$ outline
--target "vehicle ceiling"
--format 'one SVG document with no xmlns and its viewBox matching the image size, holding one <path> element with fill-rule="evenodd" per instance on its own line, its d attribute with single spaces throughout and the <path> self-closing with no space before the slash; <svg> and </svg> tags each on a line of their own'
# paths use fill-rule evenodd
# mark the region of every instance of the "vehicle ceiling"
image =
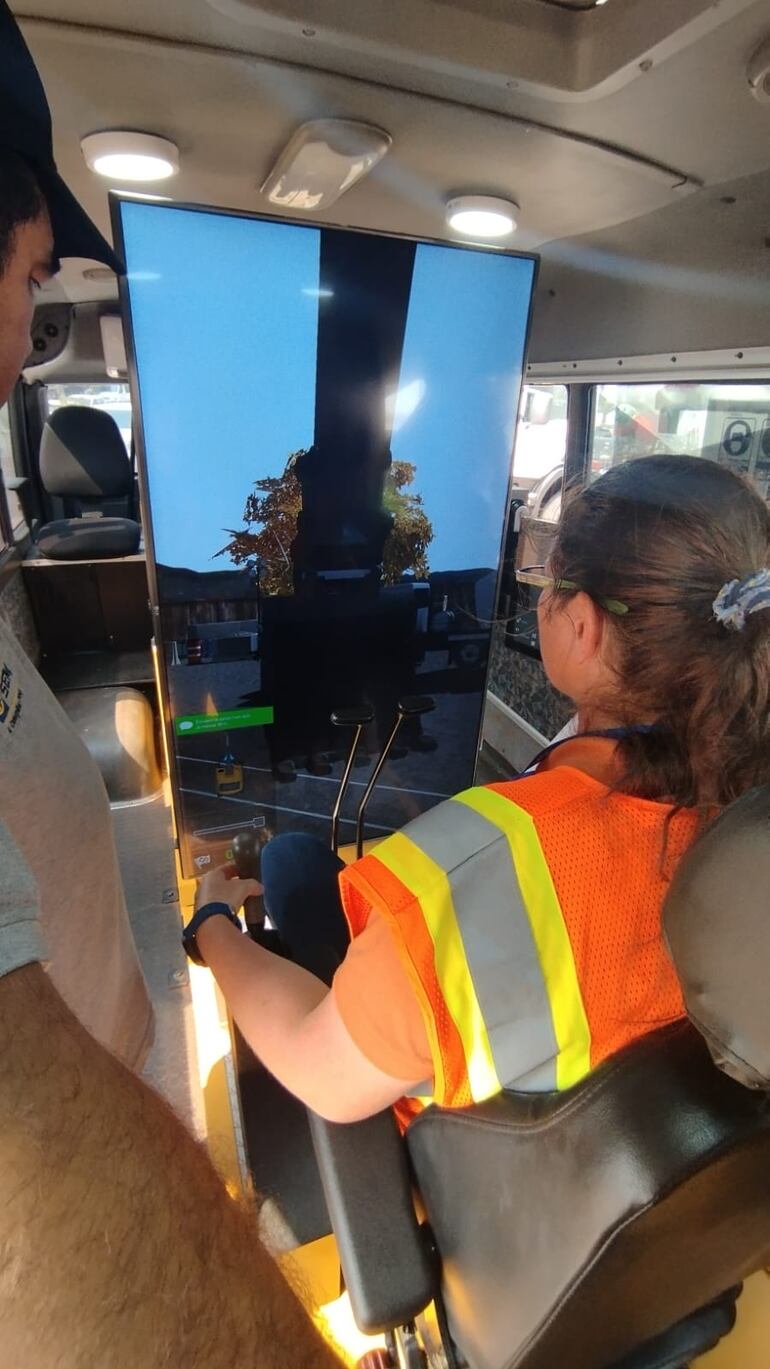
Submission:
<svg viewBox="0 0 770 1369">
<path fill-rule="evenodd" d="M 78 143 L 84 133 L 112 127 L 138 128 L 170 136 L 180 147 L 182 169 L 166 192 L 178 200 L 265 211 L 259 187 L 296 125 L 314 117 L 345 116 L 375 123 L 391 133 L 394 145 L 384 163 L 326 213 L 328 221 L 444 238 L 443 202 L 454 192 L 471 191 L 514 197 L 522 210 L 515 246 L 543 253 L 542 289 L 551 268 L 602 260 L 681 263 L 711 271 L 719 261 L 745 263 L 749 279 L 767 273 L 770 220 L 770 107 L 751 98 L 745 75 L 748 58 L 770 31 L 770 0 L 611 0 L 597 8 L 588 0 L 386 0 L 162 0 L 23 0 L 13 5 L 42 74 L 53 110 L 57 160 L 65 178 L 102 228 L 109 232 L 106 185 L 86 169 Z M 84 280 L 81 264 L 67 264 L 58 290 L 77 300 L 114 295 L 113 283 Z"/>
</svg>

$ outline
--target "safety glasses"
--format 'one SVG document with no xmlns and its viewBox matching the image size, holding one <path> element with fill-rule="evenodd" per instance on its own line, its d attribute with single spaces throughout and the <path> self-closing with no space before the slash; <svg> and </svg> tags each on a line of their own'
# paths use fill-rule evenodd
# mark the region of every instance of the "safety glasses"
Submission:
<svg viewBox="0 0 770 1369">
<path fill-rule="evenodd" d="M 556 579 L 548 574 L 545 564 L 519 568 L 515 572 L 516 581 L 540 589 L 551 589 L 555 591 L 580 592 L 580 586 L 573 581 L 564 578 Z M 597 597 L 597 602 L 609 612 L 617 616 L 625 616 L 629 611 L 628 606 L 621 601 L 613 598 L 605 598 Z"/>
</svg>

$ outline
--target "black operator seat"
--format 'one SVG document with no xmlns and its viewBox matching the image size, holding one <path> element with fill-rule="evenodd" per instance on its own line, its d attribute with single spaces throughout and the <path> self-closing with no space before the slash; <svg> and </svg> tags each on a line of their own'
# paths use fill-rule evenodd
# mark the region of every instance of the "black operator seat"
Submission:
<svg viewBox="0 0 770 1369">
<path fill-rule="evenodd" d="M 41 555 L 48 559 L 74 561 L 129 556 L 139 549 L 141 533 L 139 524 L 131 518 L 115 515 L 129 510 L 132 492 L 133 475 L 123 440 L 114 418 L 106 411 L 79 405 L 58 408 L 47 420 L 42 434 L 39 463 L 41 480 L 47 494 L 61 503 L 64 516 L 43 526 L 35 539 Z"/>
<path fill-rule="evenodd" d="M 411 1173 L 436 1251 L 435 1287 L 451 1330 L 450 1362 L 490 1369 L 682 1369 L 731 1330 L 740 1282 L 770 1263 L 770 1000 L 766 985 L 770 948 L 770 785 L 732 804 L 696 843 L 677 871 L 665 907 L 665 927 L 691 1020 L 651 1033 L 609 1061 L 570 1091 L 557 1094 L 503 1093 L 485 1104 L 464 1110 L 429 1109 L 412 1123 L 405 1138 Z M 413 1317 L 426 1300 L 424 1233 L 417 1229 L 404 1156 L 389 1114 L 348 1128 L 314 1121 L 328 1203 L 356 1318 L 370 1329 Z M 401 1220 L 402 1254 L 382 1259 L 376 1232 Z M 418 1273 L 413 1299 L 402 1281 L 410 1260 Z"/>
</svg>

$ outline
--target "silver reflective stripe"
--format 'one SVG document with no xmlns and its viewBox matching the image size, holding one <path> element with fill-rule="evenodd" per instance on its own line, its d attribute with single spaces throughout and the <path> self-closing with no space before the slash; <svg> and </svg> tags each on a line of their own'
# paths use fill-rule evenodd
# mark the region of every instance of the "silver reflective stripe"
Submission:
<svg viewBox="0 0 770 1369">
<path fill-rule="evenodd" d="M 499 828 L 467 806 L 451 800 L 426 812 L 403 832 L 426 855 L 446 872 L 451 888 L 454 908 L 478 1002 L 487 1028 L 497 1076 L 504 1087 L 513 1087 L 526 1076 L 536 1077 L 539 1090 L 557 1089 L 556 1060 L 558 1053 L 550 1002 L 507 837 Z"/>
<path fill-rule="evenodd" d="M 433 1101 L 434 1085 L 434 1081 L 432 1077 L 423 1081 L 408 1091 L 406 1097 L 420 1100 L 428 1102 Z"/>
<path fill-rule="evenodd" d="M 523 1075 L 506 1086 L 522 1093 L 530 1093 L 551 1092 L 555 1091 L 556 1064 L 551 1060 L 537 1067 L 527 1075 Z"/>
</svg>

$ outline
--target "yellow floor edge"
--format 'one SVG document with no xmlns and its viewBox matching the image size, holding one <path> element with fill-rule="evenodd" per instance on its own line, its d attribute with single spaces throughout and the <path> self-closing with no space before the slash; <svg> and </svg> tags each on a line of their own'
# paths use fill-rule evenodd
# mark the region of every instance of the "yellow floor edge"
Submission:
<svg viewBox="0 0 770 1369">
<path fill-rule="evenodd" d="M 766 1369 L 770 1362 L 770 1278 L 767 1271 L 761 1271 L 747 1280 L 738 1303 L 738 1314 L 735 1330 L 714 1350 L 694 1363 L 693 1369 Z"/>
</svg>

